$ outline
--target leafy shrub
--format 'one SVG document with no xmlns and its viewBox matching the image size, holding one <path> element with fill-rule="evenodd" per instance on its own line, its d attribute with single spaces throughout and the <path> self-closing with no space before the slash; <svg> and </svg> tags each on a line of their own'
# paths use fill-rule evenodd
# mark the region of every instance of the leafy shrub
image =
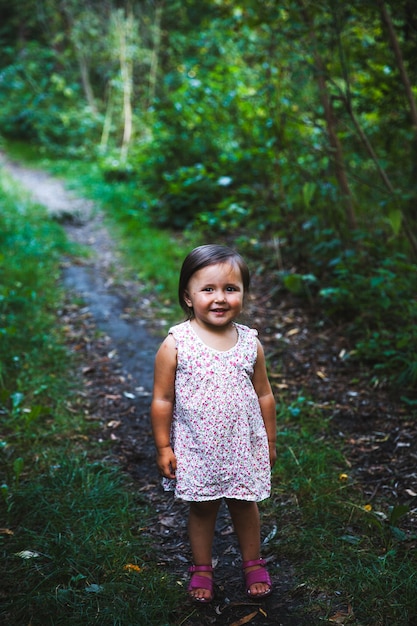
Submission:
<svg viewBox="0 0 417 626">
<path fill-rule="evenodd" d="M 216 205 L 220 198 L 222 189 L 215 179 L 214 175 L 209 173 L 203 165 L 199 163 L 193 166 L 182 167 L 172 173 L 165 173 L 162 178 L 165 184 L 160 193 L 156 207 L 156 220 L 159 224 L 176 228 L 184 228 L 198 214 Z"/>
<path fill-rule="evenodd" d="M 346 319 L 349 323 L 349 331 L 355 342 L 354 356 L 373 365 L 377 381 L 380 377 L 390 380 L 394 386 L 409 387 L 415 386 L 417 379 L 417 303 L 416 295 L 417 279 L 417 266 L 399 252 L 383 258 L 384 246 L 371 245 L 368 250 L 358 248 L 356 254 L 350 249 L 331 262 L 332 275 L 328 287 L 323 287 L 320 292 L 321 302 L 328 314 L 339 319 Z M 378 249 L 378 254 L 371 254 Z"/>
<path fill-rule="evenodd" d="M 28 43 L 20 54 L 8 65 L 0 71 L 0 132 L 8 137 L 33 141 L 50 151 L 57 153 L 71 153 L 84 154 L 90 149 L 89 144 L 92 140 L 96 143 L 99 137 L 99 117 L 91 113 L 87 106 L 80 106 L 80 85 L 75 82 L 70 82 L 60 68 L 54 52 L 36 43 Z"/>
</svg>

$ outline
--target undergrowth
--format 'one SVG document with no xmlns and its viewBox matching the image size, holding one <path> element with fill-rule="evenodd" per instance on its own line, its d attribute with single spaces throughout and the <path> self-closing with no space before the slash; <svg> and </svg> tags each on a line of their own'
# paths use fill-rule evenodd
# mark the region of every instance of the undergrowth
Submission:
<svg viewBox="0 0 417 626">
<path fill-rule="evenodd" d="M 59 326 L 59 309 L 63 299 L 58 285 L 60 257 L 69 250 L 62 229 L 48 218 L 41 207 L 30 204 L 3 175 L 0 194 L 0 374 L 0 573 L 1 595 L 0 622 L 8 626 L 20 624 L 45 625 L 107 625 L 168 624 L 170 613 L 178 603 L 176 587 L 153 563 L 144 533 L 150 514 L 143 502 L 139 501 L 123 473 L 104 462 L 81 413 L 67 410 L 67 405 L 77 406 L 73 358 L 65 347 L 64 329 Z"/>
<path fill-rule="evenodd" d="M 402 528 L 402 521 L 412 514 L 408 506 L 384 501 L 370 503 L 364 500 L 362 490 L 342 453 L 335 444 L 329 433 L 330 420 L 307 398 L 301 396 L 295 401 L 281 405 L 278 417 L 278 460 L 274 470 L 274 486 L 271 501 L 279 522 L 279 530 L 274 548 L 281 557 L 296 563 L 300 584 L 299 592 L 305 597 L 305 610 L 314 624 L 323 622 L 323 616 L 335 623 L 356 624 L 363 626 L 409 626 L 417 621 L 417 600 L 415 593 L 417 558 L 414 548 L 417 534 Z"/>
</svg>

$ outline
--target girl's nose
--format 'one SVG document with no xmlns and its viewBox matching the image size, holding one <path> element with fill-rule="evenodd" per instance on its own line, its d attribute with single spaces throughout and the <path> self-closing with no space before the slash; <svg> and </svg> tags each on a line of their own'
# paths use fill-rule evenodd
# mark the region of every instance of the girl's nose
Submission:
<svg viewBox="0 0 417 626">
<path fill-rule="evenodd" d="M 215 296 L 215 301 L 218 302 L 224 302 L 225 300 L 225 296 L 223 292 L 217 292 Z"/>
</svg>

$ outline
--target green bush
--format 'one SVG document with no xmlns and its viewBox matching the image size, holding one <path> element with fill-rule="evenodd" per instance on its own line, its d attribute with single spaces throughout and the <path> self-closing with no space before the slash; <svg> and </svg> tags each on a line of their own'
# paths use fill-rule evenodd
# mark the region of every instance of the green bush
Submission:
<svg viewBox="0 0 417 626">
<path fill-rule="evenodd" d="M 0 70 L 0 133 L 7 137 L 34 142 L 51 152 L 58 153 L 88 154 L 91 150 L 89 142 L 98 142 L 101 124 L 99 116 L 91 112 L 86 105 L 80 106 L 81 93 L 79 84 L 68 80 L 52 50 L 34 42 L 30 42 L 9 64 Z"/>
<path fill-rule="evenodd" d="M 380 246 L 371 245 L 368 250 L 360 249 L 343 253 L 331 262 L 331 278 L 327 280 L 329 286 L 322 288 L 320 292 L 321 304 L 329 315 L 337 319 L 344 319 L 348 321 L 349 334 L 355 342 L 353 356 L 360 361 L 371 364 L 375 373 L 375 380 L 381 379 L 389 381 L 393 387 L 413 389 L 417 381 L 417 300 L 415 296 L 417 284 L 417 265 L 409 261 L 404 255 L 397 253 L 384 257 L 384 249 Z M 374 254 L 378 250 L 379 255 Z"/>
</svg>

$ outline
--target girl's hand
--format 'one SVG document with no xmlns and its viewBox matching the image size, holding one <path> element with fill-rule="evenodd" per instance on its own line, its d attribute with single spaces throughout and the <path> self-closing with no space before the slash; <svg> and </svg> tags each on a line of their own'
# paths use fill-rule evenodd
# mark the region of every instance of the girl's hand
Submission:
<svg viewBox="0 0 417 626">
<path fill-rule="evenodd" d="M 174 479 L 176 471 L 177 465 L 176 457 L 170 445 L 168 447 L 157 449 L 157 464 L 160 472 L 163 476 L 167 478 Z"/>
</svg>

